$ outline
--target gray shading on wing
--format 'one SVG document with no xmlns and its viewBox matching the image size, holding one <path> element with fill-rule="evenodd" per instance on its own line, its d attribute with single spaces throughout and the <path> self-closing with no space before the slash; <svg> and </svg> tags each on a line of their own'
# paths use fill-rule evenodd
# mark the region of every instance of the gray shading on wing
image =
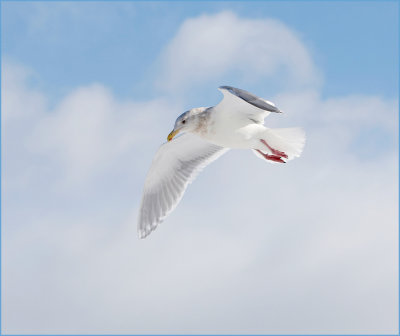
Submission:
<svg viewBox="0 0 400 336">
<path fill-rule="evenodd" d="M 233 118 L 245 125 L 247 123 L 252 123 L 263 124 L 266 117 L 272 112 L 281 112 L 273 103 L 258 97 L 246 91 L 228 86 L 222 86 L 218 88 L 223 94 L 223 99 L 214 108 L 216 115 L 220 115 L 221 118 L 228 120 Z"/>
<path fill-rule="evenodd" d="M 256 107 L 269 112 L 281 113 L 282 111 L 279 110 L 275 105 L 270 102 L 258 97 L 251 93 L 247 91 L 229 86 L 222 86 L 218 89 L 230 91 L 229 92 L 232 94 L 242 99 L 248 103 Z"/>
<path fill-rule="evenodd" d="M 226 152 L 228 149 L 209 143 L 195 135 L 189 134 L 185 134 L 175 138 L 171 141 L 163 144 L 156 153 L 149 171 L 146 177 L 140 209 L 137 229 L 139 238 L 144 238 L 150 234 L 178 204 L 182 197 L 186 188 L 203 168 Z"/>
</svg>

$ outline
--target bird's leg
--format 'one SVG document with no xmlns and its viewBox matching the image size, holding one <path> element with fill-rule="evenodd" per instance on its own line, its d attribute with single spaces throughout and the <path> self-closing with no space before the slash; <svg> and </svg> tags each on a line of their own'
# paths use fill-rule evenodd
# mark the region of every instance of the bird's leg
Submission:
<svg viewBox="0 0 400 336">
<path fill-rule="evenodd" d="M 268 145 L 268 144 L 265 140 L 261 139 L 260 138 L 260 142 L 261 142 L 270 150 L 273 155 L 273 156 L 277 156 L 286 158 L 287 159 L 288 157 L 286 153 L 285 155 L 285 153 L 275 149 Z"/>
<path fill-rule="evenodd" d="M 265 154 L 261 151 L 257 149 L 255 150 L 262 155 L 266 160 L 268 160 L 281 163 L 286 163 L 283 159 L 282 161 L 282 157 L 277 155 L 271 155 Z"/>
</svg>

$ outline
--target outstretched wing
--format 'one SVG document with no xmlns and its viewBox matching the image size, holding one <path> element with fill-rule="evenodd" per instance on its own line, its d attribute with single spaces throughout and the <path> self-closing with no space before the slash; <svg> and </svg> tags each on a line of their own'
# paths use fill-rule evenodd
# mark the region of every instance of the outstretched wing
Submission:
<svg viewBox="0 0 400 336">
<path fill-rule="evenodd" d="M 255 123 L 263 124 L 265 117 L 269 115 L 270 112 L 281 113 L 281 111 L 271 102 L 258 97 L 247 91 L 229 86 L 222 86 L 218 88 L 224 95 L 223 100 L 214 108 L 218 111 L 223 111 L 228 114 L 236 113 L 238 117 L 246 118 Z"/>
<path fill-rule="evenodd" d="M 146 177 L 142 199 L 139 213 L 138 228 L 137 226 L 139 238 L 144 238 L 152 232 L 177 205 L 181 199 L 188 184 L 192 182 L 197 175 L 203 168 L 226 152 L 228 149 L 206 142 L 196 135 L 188 134 L 184 134 L 169 142 L 163 144 L 159 149 L 154 158 L 150 169 Z"/>
</svg>

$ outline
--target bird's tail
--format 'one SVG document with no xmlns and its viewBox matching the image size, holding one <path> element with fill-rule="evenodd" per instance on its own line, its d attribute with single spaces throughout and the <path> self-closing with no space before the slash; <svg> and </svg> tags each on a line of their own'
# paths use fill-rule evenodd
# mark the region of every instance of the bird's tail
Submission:
<svg viewBox="0 0 400 336">
<path fill-rule="evenodd" d="M 265 129 L 260 135 L 260 145 L 258 149 L 253 151 L 257 157 L 268 160 L 278 162 L 285 162 L 301 155 L 306 139 L 304 130 L 300 128 L 283 128 L 279 129 Z M 268 158 L 271 156 L 277 160 Z M 275 157 L 281 157 L 280 161 Z"/>
</svg>

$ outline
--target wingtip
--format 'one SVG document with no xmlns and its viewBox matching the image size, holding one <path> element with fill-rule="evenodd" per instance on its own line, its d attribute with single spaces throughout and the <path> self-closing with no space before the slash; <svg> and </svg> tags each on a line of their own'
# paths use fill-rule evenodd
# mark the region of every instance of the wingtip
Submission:
<svg viewBox="0 0 400 336">
<path fill-rule="evenodd" d="M 145 234 L 147 233 L 141 230 L 140 229 L 137 233 L 139 241 L 140 240 L 142 240 L 147 237 L 148 234 Z"/>
<path fill-rule="evenodd" d="M 228 91 L 232 89 L 232 87 L 230 86 L 222 85 L 224 86 L 220 86 L 219 85 L 218 90 L 222 91 L 223 90 L 228 90 Z"/>
<path fill-rule="evenodd" d="M 274 105 L 273 104 L 273 109 L 270 109 L 269 112 L 276 113 L 283 113 L 285 112 L 281 110 Z"/>
<path fill-rule="evenodd" d="M 139 229 L 137 233 L 138 233 L 138 238 L 141 240 L 145 239 L 147 237 L 154 231 L 157 226 L 154 226 L 154 227 L 142 229 Z"/>
</svg>

